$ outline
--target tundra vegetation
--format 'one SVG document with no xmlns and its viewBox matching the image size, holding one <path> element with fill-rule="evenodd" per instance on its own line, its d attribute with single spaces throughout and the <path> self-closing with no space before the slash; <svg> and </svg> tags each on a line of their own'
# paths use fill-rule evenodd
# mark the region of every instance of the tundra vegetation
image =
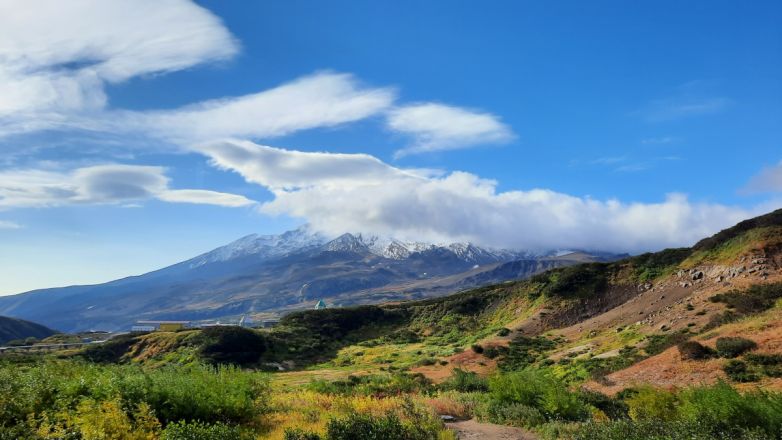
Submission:
<svg viewBox="0 0 782 440">
<path fill-rule="evenodd" d="M 86 349 L 40 355 L 5 355 L 0 362 L 0 439 L 288 439 L 453 439 L 439 415 L 526 428 L 547 439 L 776 439 L 782 434 L 782 394 L 751 389 L 739 391 L 736 384 L 748 384 L 763 377 L 782 377 L 782 356 L 756 352 L 754 342 L 740 337 L 718 337 L 713 349 L 692 339 L 698 334 L 688 331 L 641 336 L 623 328 L 614 336 L 621 345 L 616 356 L 605 358 L 571 355 L 553 359 L 548 356 L 565 342 L 560 337 L 511 335 L 495 301 L 534 304 L 539 294 L 504 285 L 445 298 L 389 307 L 368 306 L 297 313 L 286 317 L 277 329 L 259 330 L 228 327 L 122 336 Z M 626 389 L 611 397 L 580 386 L 675 346 L 684 358 L 696 362 L 720 359 L 727 379 L 714 385 L 670 390 L 641 386 Z M 450 378 L 436 384 L 413 370 L 422 365 L 439 365 L 445 357 L 463 352 L 481 356 L 499 367 L 487 376 L 453 367 Z M 507 346 L 480 344 L 480 338 L 499 334 L 512 338 Z M 281 362 L 296 361 L 299 372 L 281 374 L 272 372 Z M 756 288 L 730 295 L 755 295 Z"/>
<path fill-rule="evenodd" d="M 0 439 L 168 440 L 215 439 L 346 440 L 350 439 L 435 440 L 454 439 L 439 415 L 526 428 L 543 439 L 761 440 L 782 438 L 782 394 L 761 389 L 755 382 L 782 378 L 782 356 L 737 333 L 735 328 L 764 328 L 782 317 L 782 283 L 771 283 L 725 291 L 704 301 L 711 311 L 698 325 L 641 332 L 639 325 L 625 325 L 570 337 L 549 330 L 575 325 L 611 306 L 615 296 L 707 261 L 732 261 L 761 238 L 775 247 L 782 243 L 782 211 L 721 233 L 690 248 L 646 254 L 613 263 L 595 263 L 552 270 L 523 281 L 488 286 L 441 298 L 374 306 L 327 309 L 290 313 L 273 329 L 255 330 L 231 327 L 124 335 L 87 348 L 44 354 L 3 354 L 0 358 Z M 672 353 L 675 359 L 695 365 L 713 365 L 723 379 L 711 384 L 664 389 L 635 384 L 609 396 L 584 385 L 609 383 L 611 374 L 651 357 Z M 479 373 L 460 368 L 455 358 L 472 359 Z M 434 382 L 421 373 L 436 370 L 449 373 Z M 601 340 L 603 357 L 584 347 Z M 518 331 L 521 322 L 538 324 L 535 331 Z M 703 304 L 685 309 L 698 317 Z"/>
</svg>

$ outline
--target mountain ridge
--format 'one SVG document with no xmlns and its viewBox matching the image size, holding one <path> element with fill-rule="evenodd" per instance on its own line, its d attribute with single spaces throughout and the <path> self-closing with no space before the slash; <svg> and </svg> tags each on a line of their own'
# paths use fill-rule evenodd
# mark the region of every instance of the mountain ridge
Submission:
<svg viewBox="0 0 782 440">
<path fill-rule="evenodd" d="M 427 297 L 446 294 L 484 282 L 501 282 L 513 277 L 525 277 L 545 269 L 580 262 L 583 256 L 570 260 L 565 257 L 540 265 L 532 264 L 522 265 L 527 271 L 495 271 L 481 277 L 475 277 L 476 272 L 493 271 L 498 265 L 517 260 L 539 261 L 548 258 L 526 252 L 483 248 L 470 243 L 440 244 L 406 241 L 371 234 L 347 233 L 331 239 L 304 226 L 278 235 L 249 235 L 185 261 L 144 274 L 93 285 L 43 289 L 0 298 L 0 313 L 36 321 L 68 331 L 124 329 L 137 319 L 219 319 L 237 315 L 284 311 L 308 307 L 308 303 L 323 299 L 342 304 L 366 303 Z M 602 255 L 588 258 L 597 261 L 607 258 Z"/>
</svg>

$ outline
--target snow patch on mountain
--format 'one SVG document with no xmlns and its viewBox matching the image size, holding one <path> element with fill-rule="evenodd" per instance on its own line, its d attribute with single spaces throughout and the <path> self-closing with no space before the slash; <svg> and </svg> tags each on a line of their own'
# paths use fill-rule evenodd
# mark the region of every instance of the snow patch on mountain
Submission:
<svg viewBox="0 0 782 440">
<path fill-rule="evenodd" d="M 194 258 L 188 262 L 191 269 L 211 263 L 222 262 L 250 256 L 261 259 L 278 258 L 300 252 L 315 250 L 338 252 L 369 253 L 385 258 L 397 260 L 404 260 L 417 253 L 435 250 L 444 250 L 452 253 L 461 260 L 479 265 L 489 263 L 536 257 L 532 253 L 502 249 L 496 249 L 480 247 L 471 243 L 432 243 L 400 240 L 392 237 L 361 233 L 345 233 L 335 238 L 326 236 L 311 230 L 307 225 L 278 235 L 264 235 L 252 234 Z"/>
<path fill-rule="evenodd" d="M 266 235 L 252 234 L 194 258 L 190 262 L 189 266 L 193 268 L 211 263 L 227 261 L 248 256 L 255 256 L 261 258 L 273 258 L 286 256 L 292 253 L 314 248 L 322 245 L 328 241 L 322 234 L 310 231 L 308 227 L 304 226 L 278 235 Z"/>
</svg>

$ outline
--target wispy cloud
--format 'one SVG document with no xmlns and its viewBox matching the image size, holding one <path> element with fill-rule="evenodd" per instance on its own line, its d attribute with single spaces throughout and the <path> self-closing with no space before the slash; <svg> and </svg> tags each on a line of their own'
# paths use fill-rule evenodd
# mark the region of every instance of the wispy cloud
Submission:
<svg viewBox="0 0 782 440">
<path fill-rule="evenodd" d="M 729 99 L 722 97 L 713 97 L 709 98 L 671 98 L 652 101 L 648 107 L 640 112 L 647 122 L 661 122 L 682 119 L 697 116 L 715 114 L 724 111 L 732 103 Z"/>
<path fill-rule="evenodd" d="M 782 192 L 782 161 L 775 165 L 769 166 L 762 169 L 759 173 L 752 177 L 748 183 L 742 188 L 741 192 L 749 194 L 750 193 Z"/>
<path fill-rule="evenodd" d="M 501 122 L 498 116 L 488 113 L 469 110 L 463 108 L 433 103 L 424 103 L 395 108 L 389 112 L 387 124 L 390 129 L 397 132 L 412 136 L 414 140 L 411 146 L 396 151 L 396 157 L 402 157 L 407 155 L 466 148 L 477 145 L 503 143 L 512 140 L 515 136 L 510 128 Z"/>
<path fill-rule="evenodd" d="M 102 204 L 115 204 L 123 206 L 136 202 L 154 198 L 170 202 L 207 204 L 231 207 L 246 206 L 256 203 L 242 196 L 203 190 L 179 190 L 171 189 L 163 167 L 130 165 L 109 164 L 84 167 L 66 171 L 56 171 L 36 169 L 5 170 L 0 172 L 0 210 L 4 209 L 34 207 L 49 207 L 69 205 Z"/>
<path fill-rule="evenodd" d="M 646 121 L 652 123 L 671 121 L 720 113 L 726 110 L 733 104 L 732 100 L 717 92 L 715 81 L 695 80 L 680 85 L 673 90 L 669 96 L 652 100 L 634 113 Z M 677 139 L 672 137 L 648 138 L 649 143 L 670 143 Z"/>
<path fill-rule="evenodd" d="M 673 155 L 669 156 L 645 157 L 642 159 L 634 158 L 630 155 L 624 156 L 609 156 L 593 159 L 585 162 L 586 164 L 610 168 L 614 171 L 623 173 L 638 172 L 644 171 L 653 168 L 661 162 L 676 161 L 682 158 Z"/>
<path fill-rule="evenodd" d="M 182 144 L 231 137 L 270 138 L 285 135 L 297 131 L 319 127 L 330 127 L 363 119 L 387 109 L 393 102 L 396 94 L 393 88 L 364 87 L 352 74 L 321 72 L 257 93 L 233 98 L 213 100 L 173 110 L 142 112 L 116 112 L 108 117 L 113 130 L 131 130 L 154 135 Z"/>
<path fill-rule="evenodd" d="M 21 229 L 23 226 L 15 222 L 6 220 L 0 220 L 0 230 L 7 229 Z"/>
</svg>

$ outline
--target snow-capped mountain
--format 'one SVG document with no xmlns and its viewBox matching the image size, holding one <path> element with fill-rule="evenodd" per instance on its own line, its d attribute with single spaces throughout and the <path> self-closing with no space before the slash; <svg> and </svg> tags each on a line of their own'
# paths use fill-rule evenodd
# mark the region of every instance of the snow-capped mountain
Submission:
<svg viewBox="0 0 782 440">
<path fill-rule="evenodd" d="M 363 233 L 347 233 L 334 237 L 318 233 L 306 226 L 277 235 L 250 235 L 180 263 L 145 274 L 96 285 L 46 289 L 0 298 L 0 314 L 32 320 L 67 332 L 92 329 L 123 330 L 138 319 L 174 319 L 181 320 L 218 319 L 231 316 L 309 307 L 320 299 L 344 305 L 389 301 L 444 295 L 461 289 L 525 277 L 555 267 L 610 258 L 582 253 L 572 256 L 538 256 L 520 251 L 490 249 L 467 243 L 431 243 L 400 240 L 396 238 Z"/>
<path fill-rule="evenodd" d="M 285 256 L 295 252 L 299 252 L 319 247 L 328 241 L 322 234 L 311 231 L 309 227 L 305 226 L 277 235 L 265 235 L 251 234 L 228 244 L 196 257 L 190 261 L 190 267 L 194 268 L 209 263 L 222 262 L 243 257 L 252 256 L 264 258 L 272 258 Z"/>
<path fill-rule="evenodd" d="M 317 249 L 336 252 L 370 253 L 380 257 L 396 260 L 404 260 L 414 254 L 439 249 L 447 250 L 463 261 L 476 264 L 483 264 L 530 257 L 532 254 L 528 252 L 480 247 L 471 243 L 431 243 L 416 241 L 404 241 L 391 237 L 360 233 L 346 233 L 334 238 L 328 239 L 324 234 L 312 231 L 307 225 L 278 235 L 262 235 L 254 234 L 243 237 L 233 242 L 201 255 L 189 261 L 190 268 L 195 268 L 209 263 L 224 262 L 244 257 L 267 258 L 277 258 Z"/>
</svg>

